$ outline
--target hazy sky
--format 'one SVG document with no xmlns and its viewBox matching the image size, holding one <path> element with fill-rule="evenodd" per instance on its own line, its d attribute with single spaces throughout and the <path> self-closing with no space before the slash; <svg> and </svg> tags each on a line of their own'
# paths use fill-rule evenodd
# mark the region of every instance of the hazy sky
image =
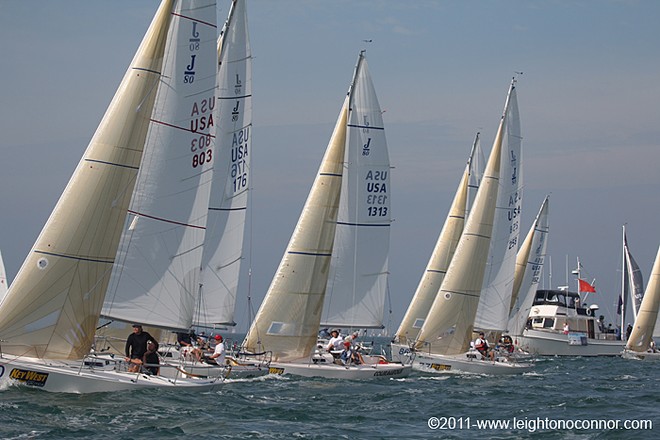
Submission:
<svg viewBox="0 0 660 440">
<path fill-rule="evenodd" d="M 629 245 L 647 280 L 658 247 L 660 207 L 660 2 L 654 0 L 528 1 L 250 0 L 248 11 L 253 56 L 253 145 L 251 251 L 247 262 L 252 268 L 250 291 L 256 311 L 274 274 L 315 175 L 347 89 L 359 50 L 364 48 L 382 108 L 393 169 L 391 187 L 393 219 L 390 261 L 391 332 L 396 329 L 419 281 L 443 223 L 476 131 L 482 131 L 482 149 L 489 152 L 513 72 L 524 71 L 518 82 L 524 161 L 523 235 L 527 232 L 544 196 L 550 193 L 550 230 L 548 252 L 552 259 L 552 286 L 565 284 L 567 255 L 572 269 L 578 256 L 589 279 L 596 279 L 597 292 L 588 302 L 597 302 L 608 319 L 614 316 L 620 281 L 622 223 L 627 223 Z M 0 175 L 0 244 L 9 280 L 13 279 L 60 195 L 110 101 L 158 5 L 158 0 L 87 1 L 0 0 L 0 153 L 2 168 Z M 238 331 L 245 331 L 247 282 L 239 295 Z M 228 9 L 228 0 L 220 2 L 224 18 Z M 547 266 L 543 278 L 549 284 Z"/>
</svg>

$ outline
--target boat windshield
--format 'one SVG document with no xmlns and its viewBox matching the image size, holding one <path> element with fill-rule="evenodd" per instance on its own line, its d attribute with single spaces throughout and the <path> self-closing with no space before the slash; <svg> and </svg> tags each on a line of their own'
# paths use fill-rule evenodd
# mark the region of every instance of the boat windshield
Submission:
<svg viewBox="0 0 660 440">
<path fill-rule="evenodd" d="M 537 290 L 535 298 L 534 305 L 556 305 L 571 308 L 575 308 L 578 295 L 572 292 L 568 292 L 557 290 Z"/>
</svg>

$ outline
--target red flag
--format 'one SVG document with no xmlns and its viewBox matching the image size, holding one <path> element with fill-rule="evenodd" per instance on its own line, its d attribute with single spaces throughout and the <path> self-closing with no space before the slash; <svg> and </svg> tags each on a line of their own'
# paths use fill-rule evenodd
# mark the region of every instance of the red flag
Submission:
<svg viewBox="0 0 660 440">
<path fill-rule="evenodd" d="M 587 292 L 596 293 L 596 291 L 595 287 L 590 284 L 582 279 L 578 279 L 579 283 L 579 291 L 582 292 Z"/>
</svg>

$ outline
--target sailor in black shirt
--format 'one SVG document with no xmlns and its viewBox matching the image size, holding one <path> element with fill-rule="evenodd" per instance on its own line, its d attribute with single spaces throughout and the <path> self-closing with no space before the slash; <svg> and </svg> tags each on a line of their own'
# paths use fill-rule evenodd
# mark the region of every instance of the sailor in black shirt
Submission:
<svg viewBox="0 0 660 440">
<path fill-rule="evenodd" d="M 126 361 L 129 361 L 133 359 L 142 359 L 147 349 L 147 341 L 152 340 L 156 345 L 156 349 L 158 346 L 158 342 L 149 333 L 142 330 L 142 326 L 138 324 L 133 324 L 133 333 L 129 335 L 126 341 L 125 351 L 126 357 Z"/>
</svg>

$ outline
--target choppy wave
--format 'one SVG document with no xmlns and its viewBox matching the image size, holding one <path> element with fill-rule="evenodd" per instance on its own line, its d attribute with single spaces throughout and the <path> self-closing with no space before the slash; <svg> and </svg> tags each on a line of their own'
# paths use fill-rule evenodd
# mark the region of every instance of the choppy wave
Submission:
<svg viewBox="0 0 660 440">
<path fill-rule="evenodd" d="M 529 431 L 529 423 L 547 420 L 630 420 L 649 419 L 660 424 L 660 396 L 656 391 L 660 375 L 660 363 L 627 361 L 619 358 L 548 358 L 540 361 L 532 372 L 511 376 L 414 373 L 407 378 L 376 381 L 347 381 L 270 375 L 246 379 L 229 379 L 213 392 L 200 393 L 171 390 L 138 390 L 129 392 L 76 395 L 48 393 L 26 387 L 0 386 L 0 439 L 60 439 L 64 438 L 125 439 L 157 438 L 162 439 L 196 438 L 283 439 L 480 438 L 618 438 L 653 439 L 657 437 L 652 430 L 631 431 L 536 429 Z M 434 417 L 444 421 L 509 420 L 525 420 L 528 428 L 468 429 L 430 429 L 429 420 Z"/>
</svg>

